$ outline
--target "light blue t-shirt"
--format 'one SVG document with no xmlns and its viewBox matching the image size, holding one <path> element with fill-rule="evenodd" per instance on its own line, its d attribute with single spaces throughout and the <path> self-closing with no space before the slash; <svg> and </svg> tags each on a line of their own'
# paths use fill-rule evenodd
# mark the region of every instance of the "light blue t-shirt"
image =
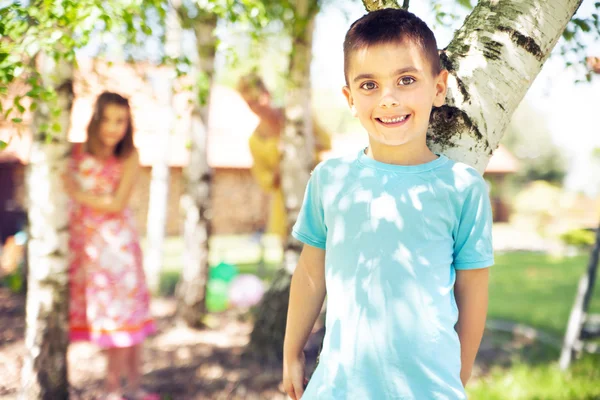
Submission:
<svg viewBox="0 0 600 400">
<path fill-rule="evenodd" d="M 398 399 L 422 400 L 439 399 L 466 399 L 460 377 L 460 343 L 455 329 L 458 313 L 453 291 L 457 269 L 489 268 L 493 263 L 491 231 L 492 219 L 487 184 L 475 169 L 441 155 L 435 161 L 413 166 L 400 166 L 381 163 L 370 158 L 362 151 L 356 156 L 327 160 L 316 167 L 308 184 L 302 208 L 293 230 L 294 237 L 306 244 L 326 250 L 325 269 L 327 297 L 326 334 L 319 364 L 306 389 L 303 400 L 329 400 L 346 399 L 375 400 Z"/>
</svg>

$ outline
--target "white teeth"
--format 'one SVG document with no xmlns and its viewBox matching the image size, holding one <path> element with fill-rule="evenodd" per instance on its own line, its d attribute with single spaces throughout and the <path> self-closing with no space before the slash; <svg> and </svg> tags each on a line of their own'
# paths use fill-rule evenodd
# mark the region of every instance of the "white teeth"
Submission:
<svg viewBox="0 0 600 400">
<path fill-rule="evenodd" d="M 387 123 L 396 123 L 404 121 L 408 116 L 409 115 L 405 115 L 405 116 L 393 118 L 387 118 L 383 117 L 379 118 L 382 122 Z"/>
</svg>

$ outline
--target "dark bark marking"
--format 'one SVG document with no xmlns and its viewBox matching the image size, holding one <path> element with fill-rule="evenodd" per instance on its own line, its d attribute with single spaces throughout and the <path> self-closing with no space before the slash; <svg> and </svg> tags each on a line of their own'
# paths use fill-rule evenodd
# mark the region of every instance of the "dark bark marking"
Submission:
<svg viewBox="0 0 600 400">
<path fill-rule="evenodd" d="M 444 105 L 433 109 L 430 121 L 431 134 L 428 139 L 433 143 L 438 144 L 444 147 L 457 147 L 453 140 L 454 137 L 461 132 L 468 131 L 471 136 L 475 137 L 479 141 L 483 140 L 488 148 L 489 144 L 479 130 L 479 129 L 464 111 L 452 106 Z"/>
<path fill-rule="evenodd" d="M 525 35 L 514 29 L 509 27 L 501 26 L 497 29 L 502 32 L 507 33 L 513 42 L 518 46 L 524 49 L 529 53 L 533 55 L 537 60 L 541 62 L 545 57 L 545 56 L 542 50 L 532 37 Z"/>
</svg>

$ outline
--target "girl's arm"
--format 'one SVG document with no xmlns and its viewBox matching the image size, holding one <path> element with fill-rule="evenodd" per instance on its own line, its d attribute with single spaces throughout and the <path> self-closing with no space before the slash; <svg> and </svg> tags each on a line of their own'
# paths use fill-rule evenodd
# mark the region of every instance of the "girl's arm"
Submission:
<svg viewBox="0 0 600 400">
<path fill-rule="evenodd" d="M 462 270 L 456 270 L 456 281 L 454 291 L 459 313 L 458 321 L 456 327 L 460 342 L 461 348 L 461 380 L 464 387 L 471 375 L 472 369 L 480 344 L 484 331 L 488 305 L 488 290 L 489 268 L 480 268 L 482 269 Z"/>
<path fill-rule="evenodd" d="M 303 349 L 322 307 L 326 292 L 324 267 L 325 261 L 325 250 L 308 245 L 304 245 L 299 261 L 292 278 L 284 344 L 284 375 L 283 382 L 285 390 L 292 399 L 300 400 L 304 387 L 304 362 Z"/>
<path fill-rule="evenodd" d="M 101 196 L 88 193 L 79 189 L 74 189 L 74 184 L 67 184 L 67 190 L 69 194 L 76 202 L 102 212 L 120 212 L 126 207 L 130 198 L 139 168 L 139 156 L 137 150 L 134 150 L 124 162 L 123 174 L 117 190 L 114 194 Z"/>
</svg>

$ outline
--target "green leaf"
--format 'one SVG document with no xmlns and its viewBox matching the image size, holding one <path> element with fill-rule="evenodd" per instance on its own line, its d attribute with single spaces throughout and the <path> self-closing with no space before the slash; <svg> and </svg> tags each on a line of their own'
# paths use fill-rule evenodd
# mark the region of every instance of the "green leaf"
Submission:
<svg viewBox="0 0 600 400">
<path fill-rule="evenodd" d="M 8 145 L 8 143 L 1 140 L 0 141 L 0 150 L 4 150 Z"/>
<path fill-rule="evenodd" d="M 572 40 L 575 35 L 575 33 L 567 28 L 566 28 L 562 35 L 565 39 L 565 40 L 569 41 Z"/>
<path fill-rule="evenodd" d="M 458 3 L 462 6 L 469 9 L 473 7 L 472 6 L 470 0 L 457 0 Z"/>
<path fill-rule="evenodd" d="M 583 32 L 588 32 L 592 30 L 586 20 L 579 19 L 576 18 L 572 20 L 574 24 L 578 26 Z"/>
<path fill-rule="evenodd" d="M 12 118 L 12 122 L 15 123 L 22 123 L 23 121 L 23 119 L 21 118 Z"/>
<path fill-rule="evenodd" d="M 60 133 L 62 129 L 61 124 L 57 122 L 55 122 L 52 126 L 52 130 L 53 132 Z"/>
</svg>

